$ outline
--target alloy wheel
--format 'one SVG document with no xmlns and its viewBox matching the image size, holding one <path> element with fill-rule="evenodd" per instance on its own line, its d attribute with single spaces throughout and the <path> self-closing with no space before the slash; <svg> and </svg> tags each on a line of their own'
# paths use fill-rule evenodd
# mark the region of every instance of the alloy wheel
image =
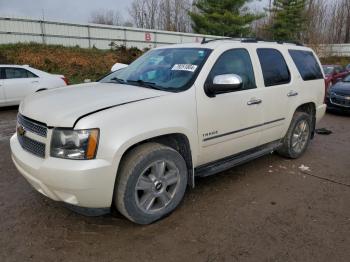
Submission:
<svg viewBox="0 0 350 262">
<path fill-rule="evenodd" d="M 180 177 L 179 170 L 173 162 L 166 160 L 160 160 L 152 163 L 142 172 L 137 181 L 135 191 L 136 197 L 136 201 L 137 205 L 143 212 L 152 214 L 161 211 L 168 206 L 171 201 L 174 197 L 179 187 L 180 181 Z"/>
</svg>

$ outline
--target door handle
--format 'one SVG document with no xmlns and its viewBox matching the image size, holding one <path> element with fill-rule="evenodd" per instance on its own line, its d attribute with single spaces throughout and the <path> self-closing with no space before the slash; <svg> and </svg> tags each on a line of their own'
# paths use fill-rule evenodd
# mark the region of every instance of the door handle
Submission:
<svg viewBox="0 0 350 262">
<path fill-rule="evenodd" d="M 253 105 L 262 103 L 262 100 L 260 99 L 252 99 L 248 101 L 247 104 L 248 105 Z"/>
<path fill-rule="evenodd" d="M 299 93 L 295 91 L 291 91 L 286 95 L 289 97 L 297 96 L 298 94 Z"/>
<path fill-rule="evenodd" d="M 39 83 L 39 81 L 33 81 L 30 83 Z"/>
</svg>

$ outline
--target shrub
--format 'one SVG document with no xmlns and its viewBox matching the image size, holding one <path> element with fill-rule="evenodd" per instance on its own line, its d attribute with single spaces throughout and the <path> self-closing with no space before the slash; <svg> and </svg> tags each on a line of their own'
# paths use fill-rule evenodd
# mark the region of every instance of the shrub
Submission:
<svg viewBox="0 0 350 262">
<path fill-rule="evenodd" d="M 129 64 L 140 55 L 142 54 L 142 51 L 136 48 L 115 47 L 115 50 L 100 50 L 95 48 L 87 49 L 81 48 L 77 46 L 73 47 L 66 47 L 58 45 L 47 45 L 35 43 L 22 43 L 18 44 L 12 44 L 0 45 L 0 64 L 27 64 L 35 68 L 51 73 L 58 74 L 62 74 L 66 76 L 72 84 L 83 82 L 85 78 L 94 81 L 106 74 L 110 72 L 111 67 L 117 62 Z"/>
</svg>

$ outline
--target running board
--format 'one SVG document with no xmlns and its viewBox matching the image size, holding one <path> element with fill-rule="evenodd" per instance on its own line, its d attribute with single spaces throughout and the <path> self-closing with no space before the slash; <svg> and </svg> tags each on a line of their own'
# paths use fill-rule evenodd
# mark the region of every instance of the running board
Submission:
<svg viewBox="0 0 350 262">
<path fill-rule="evenodd" d="M 195 168 L 195 177 L 204 177 L 212 175 L 242 164 L 265 155 L 271 153 L 283 144 L 279 140 L 274 142 L 273 142 L 242 152 L 238 154 L 221 159 Z"/>
</svg>

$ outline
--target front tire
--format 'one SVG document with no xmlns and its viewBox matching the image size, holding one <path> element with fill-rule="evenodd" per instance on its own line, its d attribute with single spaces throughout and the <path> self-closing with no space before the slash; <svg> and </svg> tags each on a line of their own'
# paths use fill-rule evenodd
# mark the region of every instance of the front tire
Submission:
<svg viewBox="0 0 350 262">
<path fill-rule="evenodd" d="M 126 217 L 132 221 L 139 224 L 149 224 L 163 217 L 173 211 L 181 201 L 184 195 L 187 185 L 187 169 L 185 161 L 181 155 L 174 149 L 155 143 L 146 143 L 133 149 L 126 155 L 121 164 L 120 172 L 118 172 L 117 183 L 115 187 L 115 203 L 118 210 Z"/>
<path fill-rule="evenodd" d="M 283 156 L 294 159 L 300 157 L 304 153 L 308 146 L 311 138 L 311 116 L 304 112 L 295 112 L 288 130 L 287 133 L 282 141 L 282 146 L 276 152 Z"/>
</svg>

